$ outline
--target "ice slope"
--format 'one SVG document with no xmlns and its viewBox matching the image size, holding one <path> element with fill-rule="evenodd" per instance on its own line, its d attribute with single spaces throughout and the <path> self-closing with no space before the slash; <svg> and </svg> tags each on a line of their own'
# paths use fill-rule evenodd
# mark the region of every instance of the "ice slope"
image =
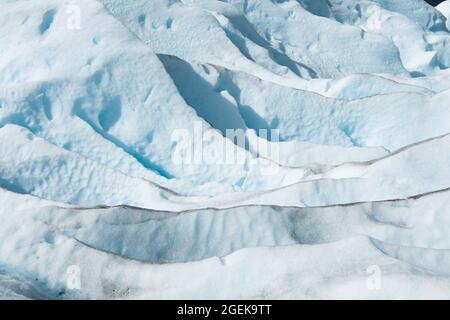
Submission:
<svg viewBox="0 0 450 320">
<path fill-rule="evenodd" d="M 272 2 L 268 1 L 231 1 L 224 3 L 217 1 L 179 1 L 159 0 L 150 2 L 140 1 L 104 0 L 106 7 L 137 35 L 147 43 L 158 53 L 175 55 L 183 59 L 206 62 L 219 65 L 232 70 L 236 69 L 243 70 L 253 69 L 264 77 L 271 75 L 259 66 L 254 66 L 250 52 L 246 54 L 247 43 L 261 47 L 273 46 L 287 61 L 292 60 L 293 67 L 300 63 L 309 72 L 308 76 L 332 77 L 355 73 L 380 73 L 389 72 L 400 73 L 404 72 L 397 50 L 393 44 L 379 36 L 368 34 L 366 39 L 358 28 L 341 25 L 331 20 L 323 19 L 311 14 L 295 1 Z M 361 50 L 361 57 L 366 56 L 368 60 L 348 55 L 354 50 Z M 320 28 L 298 28 L 299 25 L 320 25 Z M 338 42 L 345 43 L 351 47 L 335 46 Z M 337 32 L 328 32 L 336 28 Z M 196 37 L 201 37 L 196 41 L 192 41 Z M 279 25 L 278 21 L 285 22 Z M 234 28 L 229 28 L 230 23 Z"/>
<path fill-rule="evenodd" d="M 223 132 L 227 128 L 238 128 L 247 127 L 258 131 L 262 129 L 268 130 L 278 129 L 282 141 L 295 139 L 309 142 L 350 146 L 355 143 L 359 146 L 363 146 L 396 148 L 438 135 L 434 133 L 417 138 L 409 133 L 405 134 L 402 130 L 408 131 L 408 127 L 395 123 L 389 123 L 375 116 L 389 118 L 396 122 L 399 113 L 406 113 L 405 109 L 412 109 L 410 117 L 416 117 L 423 109 L 424 103 L 431 108 L 446 110 L 444 103 L 446 97 L 442 98 L 423 88 L 390 83 L 386 85 L 380 77 L 367 82 L 376 89 L 361 89 L 366 95 L 356 96 L 356 90 L 351 91 L 354 96 L 347 95 L 342 88 L 350 88 L 367 85 L 357 76 L 336 81 L 327 86 L 338 95 L 349 100 L 328 98 L 318 93 L 281 86 L 240 73 L 221 72 L 207 65 L 190 66 L 179 59 L 163 56 L 161 58 L 167 70 L 172 76 L 181 94 L 189 104 L 196 109 L 198 114 Z M 389 128 L 384 132 L 377 128 L 380 141 L 369 144 L 352 140 L 363 140 L 363 137 L 353 138 L 358 135 L 359 125 L 364 128 L 365 133 L 373 139 L 374 133 L 365 127 L 374 126 L 378 127 L 381 123 Z M 390 135 L 394 132 L 415 140 L 405 141 L 403 145 L 390 146 L 391 138 L 384 139 L 383 134 Z M 367 111 L 370 109 L 379 108 L 374 116 Z M 214 108 L 209 107 L 208 101 L 214 102 Z M 438 130 L 438 124 L 434 129 L 430 126 L 429 130 Z M 444 128 L 441 134 L 447 132 Z M 387 87 L 389 91 L 382 89 Z"/>
<path fill-rule="evenodd" d="M 386 94 L 379 94 L 350 101 L 343 101 L 324 97 L 318 94 L 300 90 L 295 90 L 261 81 L 247 81 L 239 76 L 235 76 L 231 85 L 224 81 L 219 83 L 217 87 L 222 87 L 231 91 L 248 126 L 253 129 L 278 129 L 281 141 L 292 140 L 300 140 L 316 143 L 346 146 L 385 147 L 392 150 L 448 132 L 447 121 L 447 102 L 449 98 L 449 90 L 433 95 L 429 95 L 413 92 L 401 92 Z M 419 132 L 416 130 L 418 121 L 428 121 Z M 240 88 L 238 92 L 233 92 L 234 87 Z M 430 116 L 424 118 L 424 113 Z M 260 93 L 255 96 L 255 91 Z M 391 139 L 395 135 L 397 139 Z"/>
<path fill-rule="evenodd" d="M 1 186 L 18 193 L 30 194 L 60 202 L 77 204 L 82 203 L 86 205 L 107 204 L 111 205 L 125 203 L 138 206 L 145 206 L 145 202 L 158 206 L 157 202 L 164 201 L 164 193 L 171 193 L 162 189 L 145 180 L 133 178 L 50 144 L 39 138 L 34 137 L 30 132 L 23 128 L 11 125 L 7 125 L 0 130 L 1 150 Z M 124 186 L 133 186 L 133 189 L 122 188 Z M 162 203 L 162 208 L 166 207 Z"/>
<path fill-rule="evenodd" d="M 203 208 L 208 207 L 221 208 L 243 204 L 259 204 L 285 206 L 320 206 L 344 203 L 398 199 L 449 188 L 449 178 L 446 170 L 450 155 L 447 151 L 450 143 L 450 135 L 424 142 L 371 162 L 363 163 L 350 163 L 332 167 L 313 167 L 309 169 L 301 169 L 303 173 L 298 182 L 262 192 L 237 192 L 209 197 L 184 197 L 145 180 L 131 177 L 73 153 L 49 144 L 45 140 L 34 137 L 28 130 L 8 124 L 0 130 L 1 141 L 7 142 L 11 136 L 15 141 L 0 144 L 1 154 L 0 170 L 2 177 L 1 186 L 15 192 L 34 195 L 50 200 L 85 206 L 106 205 L 110 206 L 123 204 L 151 209 L 177 211 L 193 208 Z M 243 187 L 248 190 L 257 189 L 252 184 L 264 180 L 264 175 L 243 181 Z M 439 158 L 433 151 L 439 149 Z M 65 187 L 59 188 L 62 183 Z"/>
<path fill-rule="evenodd" d="M 46 294 L 41 288 L 30 279 L 23 277 L 17 275 L 8 271 L 2 270 L 0 273 L 0 300 L 20 300 L 39 299 L 43 300 L 51 298 L 51 296 Z"/>
<path fill-rule="evenodd" d="M 448 234 L 449 225 L 448 212 L 449 191 L 446 190 L 407 200 L 353 204 L 345 206 L 336 206 L 312 208 L 304 208 L 265 206 L 238 207 L 222 210 L 194 210 L 177 213 L 151 211 L 123 206 L 94 209 L 69 208 L 64 210 L 58 207 L 47 207 L 45 212 L 36 211 L 50 224 L 58 226 L 58 231 L 96 249 L 116 254 L 126 258 L 155 263 L 182 262 L 197 261 L 216 256 L 222 257 L 241 249 L 248 248 L 303 244 L 320 244 L 343 240 L 358 234 L 363 234 L 380 240 L 405 246 L 435 249 L 448 249 L 450 244 Z"/>
<path fill-rule="evenodd" d="M 414 75 L 428 73 L 434 69 L 440 69 L 448 67 L 449 60 L 446 47 L 448 43 L 448 36 L 445 25 L 445 18 L 437 11 L 428 6 L 421 1 L 410 1 L 407 6 L 403 3 L 390 1 L 365 1 L 356 3 L 351 1 L 331 1 L 331 11 L 336 13 L 339 20 L 347 24 L 356 25 L 368 32 L 379 34 L 393 41 L 399 50 L 403 65 Z"/>
<path fill-rule="evenodd" d="M 302 209 L 266 207 L 237 208 L 221 212 L 195 211 L 176 214 L 121 207 L 100 209 L 62 208 L 56 204 L 51 205 L 39 200 L 33 207 L 19 211 L 22 223 L 19 228 L 8 216 L 10 212 L 5 206 L 0 211 L 3 220 L 1 236 L 14 239 L 0 242 L 0 255 L 4 264 L 10 268 L 27 264 L 29 273 L 15 277 L 34 277 L 36 286 L 48 297 L 71 298 L 77 297 L 138 298 L 222 297 L 259 298 L 283 297 L 288 298 L 378 297 L 417 298 L 435 297 L 444 298 L 448 289 L 447 274 L 448 224 L 448 190 L 405 201 L 359 204 L 335 207 Z M 84 288 L 80 291 L 66 291 L 64 284 L 66 268 L 74 263 L 82 267 Z M 377 265 L 384 271 L 382 291 L 373 291 L 365 287 L 367 266 Z M 10 199 L 34 200 L 25 195 L 15 195 L 4 191 L 0 193 L 2 201 Z M 170 264 L 147 264 L 171 260 L 191 261 L 201 257 L 201 261 Z M 378 249 L 385 251 L 402 261 L 393 260 L 383 255 Z M 259 270 L 263 266 L 270 269 L 263 278 Z M 360 234 L 370 235 L 378 240 L 369 241 Z M 215 258 L 203 260 L 209 256 L 220 256 Z M 261 281 L 255 281 L 255 276 L 261 277 Z M 411 287 L 422 289 L 410 291 Z"/>
<path fill-rule="evenodd" d="M 188 108 L 177 92 L 158 59 L 149 48 L 138 41 L 96 1 L 82 1 L 78 3 L 83 13 L 83 22 L 91 24 L 82 31 L 72 30 L 67 31 L 65 7 L 70 6 L 70 2 L 50 1 L 33 3 L 32 8 L 21 2 L 6 2 L 4 12 L 6 24 L 4 30 L 19 28 L 27 37 L 16 37 L 17 33 L 9 32 L 2 37 L 0 45 L 5 56 L 0 64 L 2 89 L 2 107 L 0 115 L 0 124 L 12 123 L 26 127 L 36 134 L 61 147 L 66 148 L 130 174 L 153 179 L 142 169 L 149 169 L 166 178 L 185 178 L 199 184 L 217 181 L 226 184 L 234 184 L 247 174 L 242 165 L 226 166 L 228 176 L 219 175 L 225 168 L 218 165 L 176 166 L 171 159 L 174 143 L 171 137 L 173 130 L 192 129 L 189 124 L 200 121 L 192 109 Z M 235 149 L 229 141 L 225 140 L 207 125 L 203 123 L 210 136 L 222 143 L 204 145 L 205 153 L 223 152 L 222 147 Z M 32 10 L 41 14 L 43 20 L 48 12 L 53 13 L 51 23 L 44 32 L 39 32 L 39 25 L 42 21 L 27 20 L 27 10 Z M 234 151 L 242 157 L 253 158 L 238 148 Z M 165 117 L 164 114 L 176 114 L 178 117 Z M 27 53 L 22 56 L 16 54 L 16 50 Z M 52 57 L 47 56 L 48 50 L 52 50 Z M 73 54 L 77 59 L 66 59 Z M 107 37 L 108 41 L 100 41 Z"/>
<path fill-rule="evenodd" d="M 204 201 L 207 207 L 226 208 L 236 205 L 268 205 L 302 207 L 315 207 L 371 201 L 377 201 L 401 199 L 413 197 L 426 193 L 439 191 L 449 187 L 449 179 L 447 171 L 449 160 L 448 147 L 450 136 L 447 135 L 406 148 L 386 157 L 366 163 L 350 163 L 338 166 L 325 171 L 318 170 L 315 175 L 311 175 L 302 181 L 288 186 L 257 193 L 252 192 L 231 194 L 218 197 L 212 197 Z M 190 198 L 184 200 L 190 203 Z"/>
<path fill-rule="evenodd" d="M 228 298 L 368 298 L 444 298 L 448 296 L 448 281 L 445 270 L 447 250 L 420 249 L 390 245 L 361 236 L 326 244 L 278 246 L 245 249 L 224 257 L 207 259 L 199 261 L 170 264 L 152 264 L 141 261 L 131 260 L 125 256 L 93 247 L 61 232 L 61 228 L 67 220 L 64 214 L 50 210 L 38 213 L 36 209 L 22 213 L 23 226 L 12 234 L 14 243 L 21 243 L 19 247 L 6 247 L 1 241 L 0 256 L 12 269 L 25 264 L 36 279 L 46 284 L 44 292 L 58 298 Z M 76 291 L 66 291 L 65 284 L 67 266 L 77 264 L 82 269 L 83 289 Z M 366 286 L 368 266 L 377 265 L 383 273 L 381 290 L 371 290 Z M 92 220 L 88 209 L 71 215 L 74 220 L 87 216 L 87 221 Z M 123 223 L 122 215 L 109 215 L 108 223 Z M 385 256 L 379 249 L 390 251 L 398 260 Z M 2 234 L 10 233 L 9 224 L 2 224 Z M 101 223 L 90 224 L 95 230 L 95 225 L 101 229 Z M 81 225 L 81 235 L 86 224 L 86 219 Z M 132 223 L 136 224 L 140 218 L 134 217 Z M 124 242 L 124 248 L 132 244 Z M 427 259 L 422 260 L 425 252 Z M 335 254 L 323 254 L 331 251 Z M 140 246 L 140 242 L 133 244 Z"/>
<path fill-rule="evenodd" d="M 436 9 L 420 0 L 313 0 L 80 0 L 0 1 L 0 232 L 0 298 L 17 299 L 244 298 L 330 298 L 446 299 L 450 298 L 449 180 L 450 57 L 447 1 Z M 80 289 L 70 288 L 68 271 L 73 267 L 80 271 Z M 379 271 L 380 287 L 372 288 L 369 282 L 374 271 Z M 227 163 L 222 160 L 231 153 L 238 161 Z M 242 136 L 226 136 L 230 129 Z M 180 163 L 174 160 L 181 156 L 189 161 Z"/>
</svg>

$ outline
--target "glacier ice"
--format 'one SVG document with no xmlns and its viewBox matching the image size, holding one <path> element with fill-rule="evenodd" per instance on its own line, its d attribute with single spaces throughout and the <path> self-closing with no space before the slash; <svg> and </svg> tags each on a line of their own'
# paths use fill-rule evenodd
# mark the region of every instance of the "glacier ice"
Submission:
<svg viewBox="0 0 450 320">
<path fill-rule="evenodd" d="M 399 1 L 389 0 L 49 0 L 0 0 L 0 222 L 0 298 L 13 299 L 299 299 L 450 299 L 450 123 L 450 1 L 445 1 L 435 8 L 420 0 Z M 375 290 L 366 284 L 373 266 L 380 270 L 381 286 Z M 68 285 L 68 270 L 80 271 L 79 288 Z M 233 161 L 221 161 L 231 154 Z"/>
</svg>

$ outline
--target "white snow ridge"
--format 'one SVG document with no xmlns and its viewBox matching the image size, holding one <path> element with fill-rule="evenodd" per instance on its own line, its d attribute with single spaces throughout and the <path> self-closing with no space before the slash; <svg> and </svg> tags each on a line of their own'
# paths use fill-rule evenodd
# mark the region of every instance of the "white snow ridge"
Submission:
<svg viewBox="0 0 450 320">
<path fill-rule="evenodd" d="M 450 1 L 435 8 L 420 0 L 39 0 L 0 0 L 0 299 L 450 299 Z"/>
</svg>

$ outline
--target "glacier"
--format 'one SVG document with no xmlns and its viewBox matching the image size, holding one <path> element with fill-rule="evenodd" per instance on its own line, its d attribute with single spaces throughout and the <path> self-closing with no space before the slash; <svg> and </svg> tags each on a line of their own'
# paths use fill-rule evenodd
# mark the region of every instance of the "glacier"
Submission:
<svg viewBox="0 0 450 320">
<path fill-rule="evenodd" d="M 450 299 L 450 0 L 433 7 L 422 0 L 42 0 L 0 0 L 0 293 L 2 299 Z"/>
</svg>

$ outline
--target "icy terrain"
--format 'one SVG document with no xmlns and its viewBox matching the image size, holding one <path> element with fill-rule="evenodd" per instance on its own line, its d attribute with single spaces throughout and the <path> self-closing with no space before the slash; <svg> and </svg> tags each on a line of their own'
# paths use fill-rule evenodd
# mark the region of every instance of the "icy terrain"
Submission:
<svg viewBox="0 0 450 320">
<path fill-rule="evenodd" d="M 373 298 L 450 299 L 450 0 L 435 8 L 420 0 L 0 0 L 0 298 L 27 299 L 188 299 Z"/>
</svg>

